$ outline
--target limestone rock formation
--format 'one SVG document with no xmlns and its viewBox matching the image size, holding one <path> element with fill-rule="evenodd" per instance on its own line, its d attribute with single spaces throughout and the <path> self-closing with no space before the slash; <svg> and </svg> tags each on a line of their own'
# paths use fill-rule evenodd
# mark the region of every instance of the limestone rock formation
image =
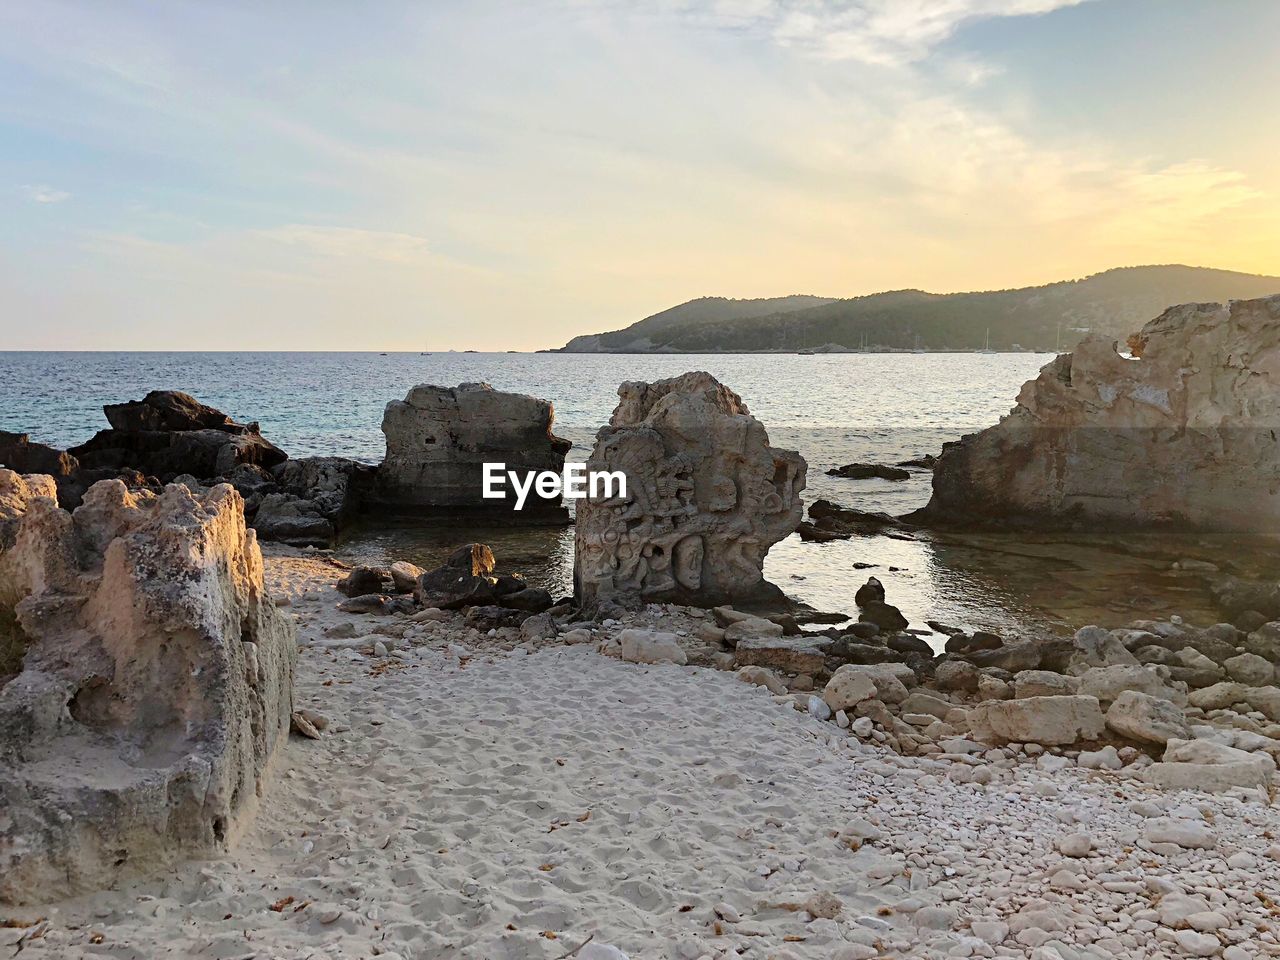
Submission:
<svg viewBox="0 0 1280 960">
<path fill-rule="evenodd" d="M 781 591 L 763 579 L 762 568 L 768 549 L 796 529 L 804 510 L 800 494 L 805 486 L 807 464 L 798 453 L 771 447 L 765 429 L 736 394 L 707 373 L 695 372 L 653 383 L 625 382 L 619 389 L 620 400 L 608 426 L 599 431 L 587 471 L 620 471 L 626 475 L 626 497 L 578 500 L 575 545 L 575 587 L 579 601 L 589 604 L 597 600 L 673 600 L 698 604 L 782 602 Z"/>
<path fill-rule="evenodd" d="M 387 445 L 385 459 L 379 468 L 371 499 L 383 508 L 465 508 L 510 511 L 516 519 L 531 519 L 549 514 L 566 517 L 559 498 L 543 498 L 532 490 L 522 511 L 515 512 L 513 495 L 504 500 L 483 500 L 483 463 L 506 463 L 506 470 L 561 472 L 571 443 L 553 434 L 554 413 L 551 402 L 521 394 L 497 391 L 485 383 L 465 383 L 452 388 L 423 384 L 413 387 L 404 400 L 387 403 L 382 426 Z"/>
<path fill-rule="evenodd" d="M 301 546 L 310 545 L 325 546 L 333 541 L 343 526 L 358 510 L 364 493 L 372 484 L 374 468 L 350 459 L 338 457 L 311 457 L 288 460 L 276 466 L 271 472 L 272 484 L 263 487 L 252 517 L 252 523 L 262 539 L 280 541 Z"/>
<path fill-rule="evenodd" d="M 1133 358 L 1122 357 L 1111 340 L 1092 338 L 1046 365 L 1020 392 L 1016 408 L 996 426 L 946 446 L 935 472 L 933 498 L 921 518 L 937 521 L 987 521 L 1022 517 L 1042 522 L 1174 523 L 1207 530 L 1253 531 L 1280 521 L 1280 449 L 1273 433 L 1280 424 L 1280 296 L 1228 304 L 1189 304 L 1171 308 L 1129 339 Z"/>
<path fill-rule="evenodd" d="M 111 480 L 93 485 L 73 514 L 57 507 L 51 478 L 25 478 L 0 469 L 0 612 L 15 618 L 26 646 L 20 673 L 0 685 L 0 901 L 38 903 L 110 884 L 124 870 L 153 867 L 186 855 L 213 855 L 223 850 L 260 790 L 275 750 L 289 732 L 296 642 L 294 627 L 264 592 L 262 559 L 254 532 L 245 528 L 241 497 L 227 484 L 198 496 L 175 484 L 159 495 Z"/>
</svg>

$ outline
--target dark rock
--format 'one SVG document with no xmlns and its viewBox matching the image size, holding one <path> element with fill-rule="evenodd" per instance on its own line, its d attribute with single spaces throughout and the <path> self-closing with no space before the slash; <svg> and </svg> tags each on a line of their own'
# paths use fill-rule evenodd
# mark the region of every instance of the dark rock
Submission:
<svg viewBox="0 0 1280 960">
<path fill-rule="evenodd" d="M 876 577 L 872 576 L 856 591 L 854 599 L 856 605 L 861 608 L 865 607 L 874 602 L 882 603 L 886 602 L 886 592 L 882 583 Z"/>
<path fill-rule="evenodd" d="M 337 609 L 343 612 L 361 614 L 380 614 L 389 612 L 391 598 L 377 594 L 368 594 L 354 597 L 337 604 Z"/>
<path fill-rule="evenodd" d="M 902 654 L 883 645 L 860 643 L 853 639 L 845 637 L 833 640 L 828 651 L 830 657 L 839 663 L 847 663 L 865 665 L 890 662 L 901 662 Z"/>
<path fill-rule="evenodd" d="M 543 588 L 526 586 L 525 588 L 508 594 L 499 593 L 502 605 L 518 610 L 539 613 L 552 607 L 554 602 L 550 593 Z"/>
<path fill-rule="evenodd" d="M 521 591 L 529 586 L 522 577 L 510 574 L 504 574 L 497 577 L 494 585 L 497 596 L 503 596 Z"/>
<path fill-rule="evenodd" d="M 189 431 L 207 429 L 230 431 L 238 426 L 226 415 L 212 407 L 202 404 L 189 395 L 178 391 L 150 391 L 143 400 L 105 405 L 103 409 L 109 423 L 113 429 L 121 431 Z"/>
<path fill-rule="evenodd" d="M 923 455 L 923 456 L 899 462 L 897 467 L 912 467 L 931 470 L 936 466 L 938 458 L 934 455 Z"/>
<path fill-rule="evenodd" d="M 1237 629 L 1246 634 L 1251 633 L 1255 631 L 1268 622 L 1268 618 L 1263 614 L 1256 610 L 1248 610 L 1239 614 L 1234 621 L 1234 625 Z"/>
<path fill-rule="evenodd" d="M 916 636 L 909 634 L 896 634 L 886 639 L 886 646 L 890 649 L 901 653 L 912 654 L 920 654 L 932 659 L 933 649 L 928 642 Z"/>
<path fill-rule="evenodd" d="M 909 622 L 897 607 L 881 601 L 869 600 L 866 604 L 861 604 L 860 621 L 874 623 L 883 631 L 893 631 L 904 630 L 909 626 Z"/>
<path fill-rule="evenodd" d="M 367 566 L 356 566 L 348 576 L 338 582 L 337 589 L 348 597 L 358 597 L 370 594 L 379 594 L 385 591 L 389 578 L 388 574 L 383 569 Z"/>
<path fill-rule="evenodd" d="M 478 605 L 469 607 L 465 617 L 467 623 L 478 629 L 485 630 L 506 627 L 519 626 L 533 615 L 532 611 L 516 609 L 497 605 Z"/>
<path fill-rule="evenodd" d="M 866 535 L 883 531 L 887 527 L 901 527 L 900 521 L 887 513 L 863 511 L 841 506 L 825 499 L 818 499 L 808 509 L 809 519 L 815 529 L 824 534 L 833 534 Z M 854 564 L 855 568 L 876 566 L 872 564 L 860 565 Z"/>
<path fill-rule="evenodd" d="M 796 636 L 801 635 L 802 631 L 795 617 L 789 614 L 774 614 L 767 617 L 768 620 L 783 627 L 783 636 Z"/>
<path fill-rule="evenodd" d="M 870 622 L 857 622 L 846 627 L 844 632 L 860 639 L 867 640 L 879 637 L 881 630 L 877 624 Z"/>
<path fill-rule="evenodd" d="M 372 481 L 373 468 L 346 458 L 334 457 L 312 457 L 285 461 L 271 471 L 278 490 L 266 493 L 253 518 L 253 524 L 262 539 L 291 543 L 295 545 L 329 545 L 358 512 L 364 491 Z"/>
<path fill-rule="evenodd" d="M 881 479 L 893 481 L 900 481 L 910 479 L 911 474 L 908 470 L 885 465 L 862 463 L 851 463 L 826 471 L 828 475 L 857 480 L 866 479 Z"/>
<path fill-rule="evenodd" d="M 1038 640 L 1023 640 L 1008 643 L 997 649 L 975 651 L 967 655 L 968 659 L 979 667 L 995 667 L 1015 673 L 1025 670 L 1040 669 L 1045 646 L 1043 642 Z"/>
<path fill-rule="evenodd" d="M 930 619 L 926 620 L 926 624 L 935 632 L 951 636 L 964 635 L 963 629 L 945 624 L 939 621 Z"/>
<path fill-rule="evenodd" d="M 800 521 L 796 531 L 803 541 L 809 542 L 824 543 L 841 540 L 847 540 L 852 538 L 853 534 L 849 532 L 841 532 L 819 528 L 809 521 Z"/>
</svg>

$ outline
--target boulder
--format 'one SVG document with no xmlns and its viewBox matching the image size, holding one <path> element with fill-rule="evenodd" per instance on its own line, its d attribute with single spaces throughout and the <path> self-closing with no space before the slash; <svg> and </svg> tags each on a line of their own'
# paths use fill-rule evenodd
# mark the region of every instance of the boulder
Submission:
<svg viewBox="0 0 1280 960">
<path fill-rule="evenodd" d="M 787 602 L 779 589 L 763 579 L 763 562 L 769 547 L 795 531 L 804 510 L 800 495 L 806 483 L 806 462 L 796 453 L 771 447 L 766 430 L 738 396 L 707 373 L 688 373 L 668 380 L 624 383 L 609 425 L 601 430 L 586 466 L 589 471 L 621 472 L 626 478 L 626 497 L 588 497 L 578 501 L 575 531 L 575 594 L 587 606 L 601 600 L 670 601 L 707 605 L 734 603 L 782 606 Z"/>
<path fill-rule="evenodd" d="M 241 497 L 227 484 L 198 495 L 172 484 L 160 495 L 129 491 L 120 480 L 94 484 L 74 513 L 65 512 L 49 496 L 28 497 L 4 470 L 0 475 L 0 506 L 26 496 L 26 510 L 10 520 L 12 539 L 0 547 L 0 606 L 14 613 L 28 643 L 21 673 L 0 688 L 0 901 L 19 903 L 60 899 L 110 885 L 126 870 L 151 870 L 184 856 L 221 857 L 257 800 L 275 752 L 290 730 L 296 638 L 292 620 L 278 610 L 264 588 L 262 560 L 254 532 L 245 527 Z"/>
<path fill-rule="evenodd" d="M 805 635 L 800 637 L 749 638 L 740 640 L 734 650 L 734 667 L 754 665 L 764 666 L 787 673 L 807 675 L 815 675 L 825 670 L 826 654 L 832 642 L 824 638 Z"/>
<path fill-rule="evenodd" d="M 344 578 L 337 583 L 337 589 L 347 597 L 356 597 L 384 592 L 388 575 L 383 569 L 369 566 L 357 566 Z"/>
<path fill-rule="evenodd" d="M 1223 665 L 1231 679 L 1247 686 L 1262 686 L 1271 685 L 1277 677 L 1275 664 L 1256 654 L 1247 652 L 1224 660 Z"/>
<path fill-rule="evenodd" d="M 484 463 L 502 463 L 505 471 L 562 473 L 570 442 L 553 435 L 554 412 L 551 402 L 522 394 L 496 391 L 488 383 L 464 383 L 452 388 L 423 384 L 413 387 L 403 401 L 391 401 L 386 407 L 381 428 L 386 437 L 386 453 L 369 496 L 371 504 L 387 512 L 398 509 L 481 510 L 510 514 L 513 519 L 561 519 L 567 516 L 559 497 L 544 497 L 532 488 L 522 510 L 515 511 L 515 497 L 507 482 L 505 499 L 484 499 Z"/>
<path fill-rule="evenodd" d="M 905 681 L 914 682 L 914 673 L 903 664 L 884 664 L 870 665 L 845 664 L 838 668 L 828 683 L 824 696 L 830 691 L 835 699 L 843 703 L 840 707 L 828 700 L 833 709 L 848 709 L 866 696 L 845 704 L 843 700 L 860 692 L 865 687 L 855 678 L 864 678 L 871 683 L 874 699 L 890 704 L 900 704 L 909 697 Z M 831 683 L 839 681 L 833 689 Z"/>
<path fill-rule="evenodd" d="M 1133 690 L 1170 701 L 1180 706 L 1186 704 L 1186 693 L 1182 690 L 1168 686 L 1160 674 L 1150 667 L 1134 664 L 1115 664 L 1110 666 L 1089 668 L 1079 676 L 1078 693 L 1096 697 L 1105 709 L 1124 691 Z"/>
<path fill-rule="evenodd" d="M 1013 697 L 1018 698 L 1063 695 L 1073 695 L 1080 692 L 1080 679 L 1051 671 L 1037 670 L 1025 670 L 1017 673 L 1013 679 Z"/>
<path fill-rule="evenodd" d="M 1099 703 L 1095 697 L 1062 695 L 1035 697 L 1002 701 L 985 701 L 968 710 L 968 718 L 971 731 L 976 738 L 988 742 L 1028 742 L 1046 745 L 1062 745 L 1097 740 L 1104 732 L 1105 722 Z"/>
<path fill-rule="evenodd" d="M 84 444 L 66 451 L 77 459 L 82 468 L 131 468 L 167 481 L 182 473 L 208 479 L 230 474 L 241 464 L 269 469 L 285 461 L 288 455 L 262 437 L 257 423 L 239 424 L 218 410 L 200 403 L 189 395 L 176 391 L 151 391 L 143 400 L 103 406 L 111 429 L 101 431 Z"/>
<path fill-rule="evenodd" d="M 826 470 L 827 475 L 849 479 L 880 479 L 892 481 L 901 481 L 908 480 L 912 476 L 909 470 L 887 465 L 866 463 L 852 463 Z"/>
<path fill-rule="evenodd" d="M 936 521 L 1029 519 L 1047 525 L 1084 521 L 1095 524 L 1175 524 L 1211 530 L 1253 532 L 1280 522 L 1280 486 L 1275 483 L 1280 454 L 1268 428 L 1280 416 L 1280 396 L 1272 383 L 1280 358 L 1280 295 L 1226 304 L 1186 304 L 1168 309 L 1131 338 L 1137 357 L 1121 356 L 1113 340 L 1091 335 L 1070 354 L 1059 355 L 1021 389 L 1015 409 L 997 425 L 945 446 L 934 473 L 933 497 L 923 517 Z"/>
<path fill-rule="evenodd" d="M 1133 690 L 1127 690 L 1119 693 L 1106 712 L 1106 726 L 1118 734 L 1131 739 L 1149 743 L 1163 744 L 1172 739 L 1185 739 L 1189 734 L 1188 725 L 1182 710 L 1166 699 Z"/>
<path fill-rule="evenodd" d="M 425 571 L 416 565 L 406 561 L 394 561 L 388 569 L 394 586 L 397 592 L 408 593 L 415 589 L 419 579 Z"/>
<path fill-rule="evenodd" d="M 496 578 L 490 575 L 496 566 L 493 554 L 488 545 L 472 543 L 457 548 L 441 566 L 421 574 L 414 590 L 414 598 L 421 605 L 445 610 L 492 603 L 497 599 Z"/>
<path fill-rule="evenodd" d="M 873 677 L 854 665 L 845 665 L 838 668 L 824 688 L 822 696 L 829 707 L 834 711 L 849 710 L 858 703 L 876 696 L 877 686 Z"/>
<path fill-rule="evenodd" d="M 687 664 L 687 658 L 676 634 L 639 629 L 625 629 L 618 636 L 618 650 L 620 658 L 629 662 L 654 664 L 667 662 L 682 665 Z"/>
<path fill-rule="evenodd" d="M 1270 622 L 1263 625 L 1248 635 L 1244 643 L 1246 652 L 1256 655 L 1273 664 L 1280 664 L 1280 622 Z"/>
<path fill-rule="evenodd" d="M 337 457 L 311 457 L 285 461 L 272 469 L 273 487 L 263 492 L 251 522 L 262 539 L 279 541 L 299 546 L 329 546 L 360 509 L 364 492 L 372 482 L 374 468 L 349 459 Z M 249 496 L 242 482 L 236 487 Z"/>
</svg>

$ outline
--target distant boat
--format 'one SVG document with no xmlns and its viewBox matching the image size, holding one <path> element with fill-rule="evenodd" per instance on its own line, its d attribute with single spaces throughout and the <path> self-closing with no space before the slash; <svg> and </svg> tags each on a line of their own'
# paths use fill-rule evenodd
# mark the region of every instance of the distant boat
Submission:
<svg viewBox="0 0 1280 960">
<path fill-rule="evenodd" d="M 991 349 L 989 344 L 990 338 L 989 328 L 987 327 L 984 348 L 977 352 L 985 354 L 993 354 L 996 352 Z"/>
<path fill-rule="evenodd" d="M 383 352 L 379 354 L 381 355 L 379 356 L 385 356 L 389 355 L 385 352 Z"/>
</svg>

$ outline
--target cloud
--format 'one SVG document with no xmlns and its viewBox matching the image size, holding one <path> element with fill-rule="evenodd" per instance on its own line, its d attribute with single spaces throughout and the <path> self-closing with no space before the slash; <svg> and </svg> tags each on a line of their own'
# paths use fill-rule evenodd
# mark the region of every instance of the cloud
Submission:
<svg viewBox="0 0 1280 960">
<path fill-rule="evenodd" d="M 57 189 L 46 185 L 24 185 L 22 189 L 26 196 L 33 202 L 43 204 L 54 204 L 66 201 L 71 198 L 72 194 L 66 191 Z"/>
<path fill-rule="evenodd" d="M 995 18 L 1045 14 L 1091 0 L 691 0 L 676 6 L 693 19 L 734 29 L 761 28 L 779 43 L 823 60 L 854 60 L 877 65 L 898 65 L 921 60 L 965 24 Z"/>
<path fill-rule="evenodd" d="M 428 241 L 421 237 L 404 233 L 335 226 L 292 224 L 257 232 L 260 237 L 327 257 L 396 263 L 412 263 L 430 255 Z"/>
</svg>

